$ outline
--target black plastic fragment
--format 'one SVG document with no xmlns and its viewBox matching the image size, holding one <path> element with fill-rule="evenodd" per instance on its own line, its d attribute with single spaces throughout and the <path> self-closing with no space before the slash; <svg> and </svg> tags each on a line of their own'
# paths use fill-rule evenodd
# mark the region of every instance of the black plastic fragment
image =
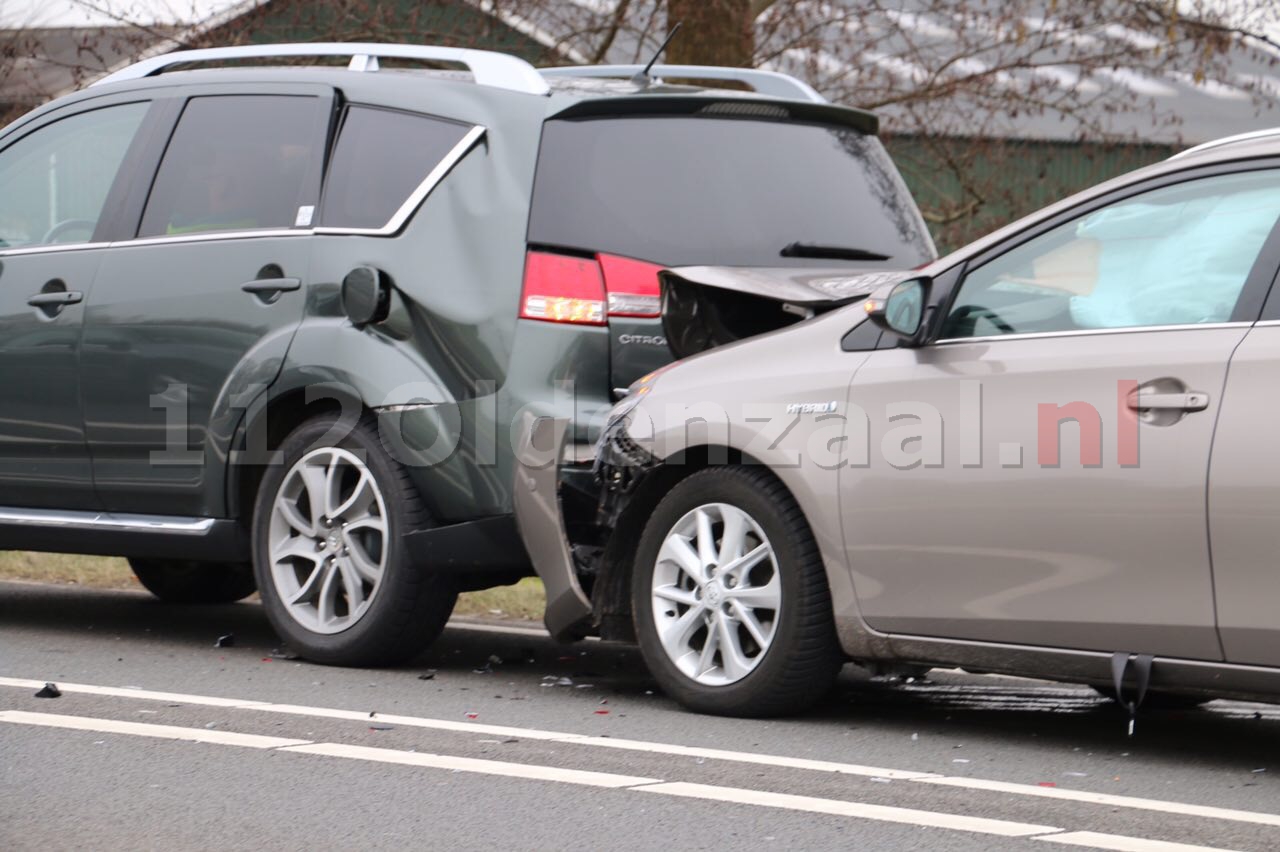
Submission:
<svg viewBox="0 0 1280 852">
<path fill-rule="evenodd" d="M 53 682 L 46 682 L 43 688 L 36 693 L 34 697 L 54 699 L 63 696 L 58 687 Z"/>
</svg>

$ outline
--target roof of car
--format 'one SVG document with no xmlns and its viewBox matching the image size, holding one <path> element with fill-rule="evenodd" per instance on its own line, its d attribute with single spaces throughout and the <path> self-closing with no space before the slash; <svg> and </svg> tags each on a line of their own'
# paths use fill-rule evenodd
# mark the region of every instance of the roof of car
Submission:
<svg viewBox="0 0 1280 852">
<path fill-rule="evenodd" d="M 439 82 L 452 86 L 465 82 L 478 100 L 491 101 L 518 96 L 546 99 L 546 114 L 579 117 L 608 114 L 652 114 L 669 112 L 672 101 L 685 103 L 684 112 L 707 112 L 729 117 L 782 118 L 841 124 L 865 133 L 877 133 L 878 118 L 865 110 L 830 103 L 805 83 L 782 73 L 745 68 L 655 65 L 577 66 L 539 70 L 518 57 L 489 51 L 434 46 L 368 43 L 302 43 L 298 44 L 254 45 L 173 52 L 150 57 L 115 71 L 90 85 L 89 94 L 213 82 L 306 82 L 327 84 L 351 90 L 405 87 L 407 83 Z M 330 64 L 297 64 L 301 59 L 321 57 Z M 70 97 L 91 97 L 87 92 Z"/>
</svg>

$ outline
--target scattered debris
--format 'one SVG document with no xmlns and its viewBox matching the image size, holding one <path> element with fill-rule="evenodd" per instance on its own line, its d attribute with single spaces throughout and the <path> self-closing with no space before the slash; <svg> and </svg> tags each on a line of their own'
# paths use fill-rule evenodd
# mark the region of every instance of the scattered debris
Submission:
<svg viewBox="0 0 1280 852">
<path fill-rule="evenodd" d="M 261 657 L 261 662 L 266 663 L 270 663 L 274 660 L 270 657 L 263 657 L 262 659 Z"/>
<path fill-rule="evenodd" d="M 953 763 L 960 764 L 967 764 L 971 762 L 969 759 L 964 759 L 958 758 L 952 760 Z"/>
<path fill-rule="evenodd" d="M 271 651 L 271 658 L 279 660 L 292 661 L 301 660 L 300 655 L 286 648 L 278 648 Z"/>
<path fill-rule="evenodd" d="M 215 729 L 219 723 L 215 722 L 210 722 L 203 726 L 207 729 Z"/>
<path fill-rule="evenodd" d="M 1252 774 L 1259 774 L 1264 773 L 1268 770 L 1265 768 L 1260 768 L 1252 770 Z"/>
<path fill-rule="evenodd" d="M 1069 771 L 1064 773 L 1065 776 L 1072 777 L 1079 777 L 1081 778 L 1090 776 L 1088 773 L 1082 772 Z"/>
<path fill-rule="evenodd" d="M 389 731 L 395 729 L 391 726 L 377 725 L 368 726 L 370 731 Z"/>
<path fill-rule="evenodd" d="M 585 683 L 581 684 L 576 684 L 575 689 L 583 690 L 586 689 L 593 689 L 595 684 Z"/>
<path fill-rule="evenodd" d="M 473 711 L 469 711 L 465 713 L 466 718 L 473 720 L 477 719 L 480 713 Z"/>
<path fill-rule="evenodd" d="M 229 648 L 235 646 L 235 637 L 233 633 L 229 633 L 218 637 L 213 647 L 218 648 Z"/>
<path fill-rule="evenodd" d="M 882 783 L 891 783 L 891 779 L 883 777 L 873 776 L 869 780 L 873 782 Z"/>
<path fill-rule="evenodd" d="M 376 711 L 370 711 L 368 715 L 369 715 L 369 718 L 375 718 L 376 716 Z"/>
<path fill-rule="evenodd" d="M 594 711 L 594 715 L 606 715 L 610 714 L 610 711 L 606 709 L 598 709 Z"/>
<path fill-rule="evenodd" d="M 515 738 L 509 738 L 501 741 L 503 745 L 504 744 L 509 744 L 520 743 L 519 739 Z"/>
<path fill-rule="evenodd" d="M 919 740 L 919 734 L 914 732 L 911 736 L 911 740 L 914 742 Z"/>
<path fill-rule="evenodd" d="M 426 681 L 429 680 L 433 680 L 437 674 L 437 670 L 431 669 L 419 675 L 417 679 Z"/>
<path fill-rule="evenodd" d="M 554 675 L 548 675 L 543 677 L 543 681 L 539 686 L 546 687 L 565 687 L 574 686 L 574 682 L 571 678 L 564 676 L 558 677 Z"/>
<path fill-rule="evenodd" d="M 48 698 L 52 699 L 61 697 L 62 694 L 58 687 L 53 682 L 46 682 L 43 688 L 36 693 L 34 697 L 41 698 Z"/>
<path fill-rule="evenodd" d="M 503 659 L 496 655 L 490 655 L 488 658 L 488 663 L 491 665 L 503 665 Z"/>
<path fill-rule="evenodd" d="M 1039 782 L 1037 786 L 1054 788 L 1057 787 L 1056 782 Z"/>
</svg>

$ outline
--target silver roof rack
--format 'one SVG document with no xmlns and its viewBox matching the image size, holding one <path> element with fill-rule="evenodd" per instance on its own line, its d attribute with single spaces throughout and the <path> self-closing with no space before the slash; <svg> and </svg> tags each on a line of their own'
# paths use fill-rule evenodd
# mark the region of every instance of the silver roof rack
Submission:
<svg viewBox="0 0 1280 852">
<path fill-rule="evenodd" d="M 1176 160 L 1197 153 L 1237 143 L 1280 136 L 1280 128 L 1271 128 L 1229 136 L 1199 144 L 1171 156 L 1168 160 Z"/>
<path fill-rule="evenodd" d="M 366 43 L 296 43 L 226 47 L 173 52 L 139 61 L 98 80 L 93 85 L 139 79 L 158 74 L 175 65 L 260 58 L 339 56 L 350 58 L 349 69 L 357 71 L 377 71 L 379 58 L 389 58 L 460 63 L 470 70 L 477 84 L 537 95 L 549 94 L 549 85 L 534 67 L 518 57 L 490 51 L 449 47 Z"/>
<path fill-rule="evenodd" d="M 738 82 L 749 86 L 758 93 L 775 97 L 804 100 L 826 104 L 826 99 L 808 84 L 787 74 L 757 69 L 730 67 L 687 65 L 655 65 L 650 71 L 650 75 L 655 78 L 669 77 L 678 79 L 721 80 Z M 542 69 L 542 75 L 549 77 L 596 78 L 612 78 L 629 79 L 644 71 L 644 65 L 600 65 L 596 66 L 571 66 Z"/>
</svg>

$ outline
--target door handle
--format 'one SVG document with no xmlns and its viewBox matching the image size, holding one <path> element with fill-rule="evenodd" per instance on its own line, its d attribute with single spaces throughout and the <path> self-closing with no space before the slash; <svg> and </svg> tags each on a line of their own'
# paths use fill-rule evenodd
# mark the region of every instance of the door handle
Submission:
<svg viewBox="0 0 1280 852">
<path fill-rule="evenodd" d="M 1128 408 L 1135 410 L 1173 410 L 1190 412 L 1206 410 L 1209 403 L 1208 393 L 1191 391 L 1183 393 L 1139 392 L 1135 394 L 1130 394 L 1128 401 Z"/>
<path fill-rule="evenodd" d="M 80 303 L 84 297 L 83 292 L 59 290 L 34 294 L 28 298 L 27 303 L 30 306 L 44 308 L 60 308 L 68 305 Z"/>
<path fill-rule="evenodd" d="M 246 292 L 261 295 L 270 295 L 299 290 L 301 286 L 301 279 L 291 278 L 262 278 L 242 284 L 241 289 Z"/>
</svg>

